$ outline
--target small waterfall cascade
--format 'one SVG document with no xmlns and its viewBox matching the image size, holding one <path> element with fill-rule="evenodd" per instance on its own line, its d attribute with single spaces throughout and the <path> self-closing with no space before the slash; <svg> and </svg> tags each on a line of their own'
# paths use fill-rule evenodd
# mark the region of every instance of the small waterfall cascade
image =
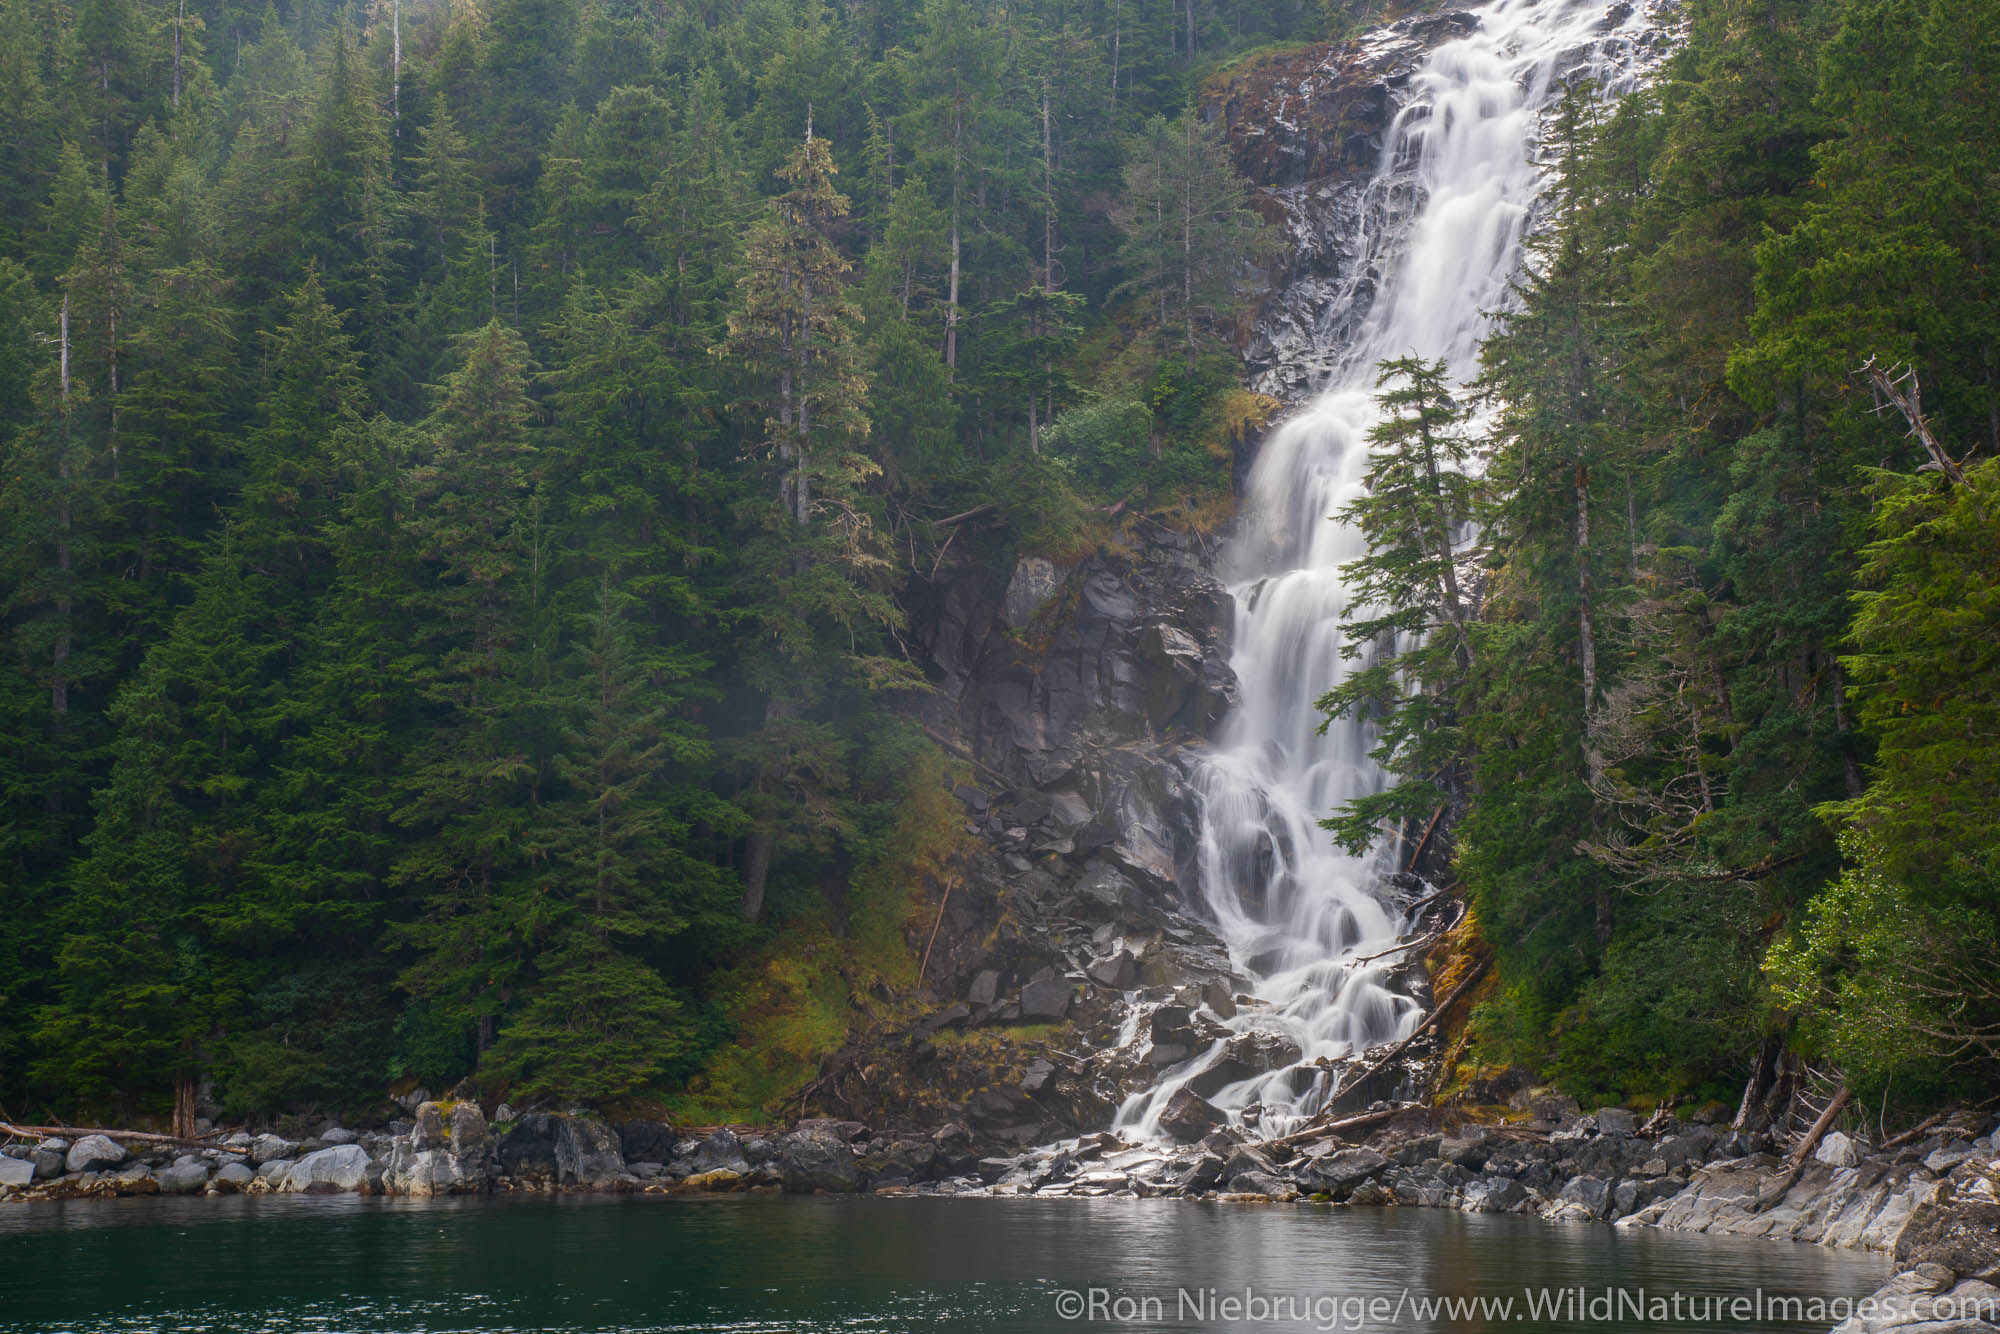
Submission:
<svg viewBox="0 0 2000 1334">
<path fill-rule="evenodd" d="M 1396 959 L 1371 959 L 1399 942 L 1408 923 L 1376 896 L 1398 849 L 1358 858 L 1343 854 L 1316 822 L 1341 804 L 1384 785 L 1365 723 L 1340 721 L 1319 737 L 1315 699 L 1349 673 L 1339 622 L 1350 598 L 1339 567 L 1365 553 L 1360 535 L 1331 518 L 1362 491 L 1379 361 L 1404 356 L 1444 359 L 1461 382 L 1476 374 L 1479 346 L 1521 265 L 1523 242 L 1553 166 L 1541 146 L 1542 131 L 1569 81 L 1588 78 L 1609 96 L 1635 87 L 1651 65 L 1651 20 L 1644 5 L 1586 0 L 1490 0 L 1467 35 L 1431 49 L 1405 87 L 1363 202 L 1364 227 L 1346 301 L 1373 301 L 1316 400 L 1267 439 L 1248 479 L 1243 521 L 1222 568 L 1236 600 L 1232 661 L 1242 694 L 1202 772 L 1201 886 L 1211 918 L 1254 998 L 1231 1015 L 1206 1015 L 1225 1032 L 1120 1107 L 1114 1128 L 1132 1138 L 1155 1139 L 1167 1100 L 1189 1082 L 1232 1118 L 1255 1105 L 1265 1133 L 1280 1133 L 1320 1109 L 1330 1091 L 1327 1070 L 1408 1033 L 1422 1018 L 1416 1002 L 1388 986 Z M 1268 1059 L 1243 1061 L 1246 1044 Z"/>
</svg>

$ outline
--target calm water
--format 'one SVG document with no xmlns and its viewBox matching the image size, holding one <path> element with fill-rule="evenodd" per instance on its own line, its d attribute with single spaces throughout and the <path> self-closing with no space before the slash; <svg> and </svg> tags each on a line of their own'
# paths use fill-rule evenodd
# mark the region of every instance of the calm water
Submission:
<svg viewBox="0 0 2000 1334">
<path fill-rule="evenodd" d="M 1537 1331 L 1623 1329 L 1826 1330 L 1828 1322 L 1693 1319 L 1675 1322 L 1527 1318 L 1524 1288 L 1582 1286 L 1595 1298 L 1607 1285 L 1686 1302 L 1767 1294 L 1854 1297 L 1873 1290 L 1889 1272 L 1883 1260 L 1785 1243 L 1717 1240 L 1437 1211 L 1238 1206 L 1156 1201 L 582 1197 L 445 1201 L 272 1197 L 254 1199 L 132 1200 L 0 1208 L 0 1330 L 386 1334 L 405 1331 L 842 1331 L 1268 1330 Z M 1439 1296 L 1515 1299 L 1513 1316 L 1423 1317 L 1410 1304 Z M 1269 1305 L 1234 1314 L 1219 1302 L 1247 1296 Z M 1100 1289 L 1096 1307 L 1071 1315 L 1090 1288 Z"/>
</svg>

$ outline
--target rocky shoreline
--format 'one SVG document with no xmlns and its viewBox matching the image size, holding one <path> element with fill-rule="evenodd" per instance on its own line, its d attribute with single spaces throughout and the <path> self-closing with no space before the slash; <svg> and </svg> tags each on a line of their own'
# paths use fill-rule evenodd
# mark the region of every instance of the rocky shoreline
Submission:
<svg viewBox="0 0 2000 1334">
<path fill-rule="evenodd" d="M 1961 1115 L 1917 1142 L 1878 1152 L 1843 1134 L 1828 1135 L 1792 1181 L 1770 1137 L 1658 1115 L 1644 1124 L 1622 1107 L 1586 1114 L 1567 1097 L 1523 1097 L 1511 1112 L 1415 1107 L 1383 1114 L 1375 1126 L 1307 1143 L 1258 1142 L 1239 1128 L 1180 1119 L 1177 1145 L 1133 1145 L 1108 1132 L 1003 1153 L 956 1122 L 925 1136 L 878 1133 L 859 1122 L 814 1117 L 780 1133 L 717 1128 L 697 1137 L 656 1121 L 610 1122 L 584 1114 L 484 1112 L 476 1102 L 419 1101 L 410 1116 L 377 1133 L 329 1127 L 304 1140 L 239 1132 L 208 1148 L 126 1147 L 100 1135 L 9 1145 L 0 1151 L 0 1200 L 39 1201 L 144 1195 L 329 1194 L 424 1196 L 532 1191 L 674 1194 L 729 1192 L 1180 1198 L 1247 1204 L 1403 1205 L 1804 1242 L 1888 1253 L 1899 1267 L 1868 1316 L 1846 1322 L 1840 1334 L 1989 1334 L 2000 1329 L 2000 1207 L 2000 1123 Z M 1941 1300 L 1967 1316 L 1933 1320 Z"/>
</svg>

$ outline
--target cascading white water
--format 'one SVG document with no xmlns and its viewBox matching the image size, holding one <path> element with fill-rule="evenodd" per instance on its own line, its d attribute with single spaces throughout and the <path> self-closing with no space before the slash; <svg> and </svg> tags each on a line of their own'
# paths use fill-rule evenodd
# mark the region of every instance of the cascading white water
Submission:
<svg viewBox="0 0 2000 1334">
<path fill-rule="evenodd" d="M 1368 754 L 1374 739 L 1360 722 L 1336 723 L 1320 738 L 1314 701 L 1354 667 L 1341 656 L 1340 619 L 1349 597 L 1339 568 L 1365 551 L 1357 532 L 1330 519 L 1361 491 L 1379 361 L 1408 355 L 1445 360 L 1459 380 L 1471 377 L 1492 313 L 1507 302 L 1532 210 L 1547 182 L 1537 145 L 1545 118 L 1571 74 L 1620 92 L 1644 74 L 1646 6 L 1575 0 L 1492 0 L 1469 35 L 1432 50 L 1410 83 L 1368 190 L 1366 258 L 1353 272 L 1380 274 L 1380 294 L 1315 402 L 1267 441 L 1250 475 L 1244 521 L 1224 567 L 1236 600 L 1233 658 L 1242 697 L 1202 775 L 1202 888 L 1215 925 L 1257 1000 L 1221 1022 L 1230 1032 L 1121 1107 L 1115 1128 L 1142 1138 L 1155 1137 L 1166 1101 L 1191 1078 L 1212 1089 L 1208 1100 L 1233 1115 L 1258 1103 L 1266 1132 L 1284 1130 L 1328 1095 L 1320 1061 L 1336 1064 L 1406 1033 L 1420 1019 L 1416 1002 L 1387 988 L 1389 960 L 1367 960 L 1396 944 L 1406 924 L 1376 897 L 1386 863 L 1342 854 L 1316 822 L 1346 801 L 1379 789 L 1385 778 Z M 1299 1063 L 1213 1087 L 1233 1040 L 1259 1030 L 1282 1037 L 1302 1052 Z"/>
</svg>

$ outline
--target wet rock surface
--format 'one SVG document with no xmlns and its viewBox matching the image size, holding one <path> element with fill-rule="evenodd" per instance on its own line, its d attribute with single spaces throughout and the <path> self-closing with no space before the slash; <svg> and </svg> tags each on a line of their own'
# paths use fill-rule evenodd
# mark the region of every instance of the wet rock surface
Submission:
<svg viewBox="0 0 2000 1334">
<path fill-rule="evenodd" d="M 1413 161 L 1380 170 L 1387 135 L 1400 110 L 1421 95 L 1414 77 L 1429 50 L 1470 33 L 1479 20 L 1466 10 L 1421 13 L 1346 42 L 1290 49 L 1239 64 L 1203 89 L 1203 113 L 1223 125 L 1238 170 L 1258 188 L 1257 207 L 1283 238 L 1280 252 L 1260 279 L 1269 287 L 1243 352 L 1255 389 L 1294 403 L 1322 385 L 1373 310 L 1396 252 L 1383 246 L 1425 202 Z M 1669 49 L 1672 25 L 1656 23 L 1628 67 L 1656 63 Z M 1558 74 L 1581 67 L 1589 52 L 1580 46 Z M 1607 8 L 1606 31 L 1624 20 L 1626 7 Z"/>
</svg>

